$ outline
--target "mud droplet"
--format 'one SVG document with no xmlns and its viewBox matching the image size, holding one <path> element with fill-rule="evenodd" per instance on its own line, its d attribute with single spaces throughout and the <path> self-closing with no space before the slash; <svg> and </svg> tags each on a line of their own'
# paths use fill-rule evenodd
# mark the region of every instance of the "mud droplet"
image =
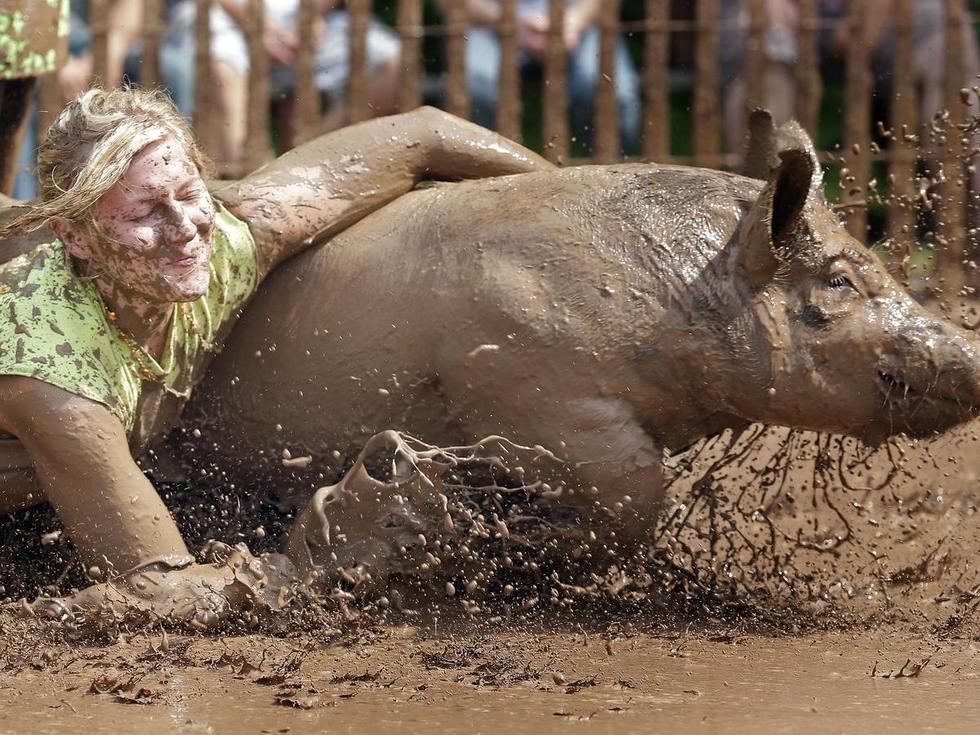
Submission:
<svg viewBox="0 0 980 735">
<path fill-rule="evenodd" d="M 98 565 L 92 565 L 87 569 L 86 573 L 89 579 L 96 581 L 102 579 L 102 571 Z"/>
<path fill-rule="evenodd" d="M 456 593 L 456 588 L 452 582 L 447 582 L 445 587 L 446 591 L 446 595 L 450 597 L 454 597 Z"/>
<path fill-rule="evenodd" d="M 58 530 L 43 534 L 41 537 L 41 542 L 42 546 L 49 546 L 55 544 L 60 538 L 62 534 L 62 530 Z"/>
</svg>

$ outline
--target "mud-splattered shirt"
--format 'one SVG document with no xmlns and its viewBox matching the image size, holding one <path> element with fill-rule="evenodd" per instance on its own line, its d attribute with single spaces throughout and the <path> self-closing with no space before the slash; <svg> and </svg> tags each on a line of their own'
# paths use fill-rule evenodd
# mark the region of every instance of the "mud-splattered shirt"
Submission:
<svg viewBox="0 0 980 735">
<path fill-rule="evenodd" d="M 194 302 L 176 305 L 163 352 L 159 362 L 122 336 L 93 282 L 78 278 L 62 242 L 55 240 L 0 265 L 0 374 L 32 377 L 106 406 L 120 419 L 129 434 L 133 432 L 144 382 L 161 384 L 167 394 L 186 399 L 194 383 L 194 370 L 202 353 L 211 351 L 221 326 L 234 317 L 257 286 L 256 248 L 248 226 L 219 205 L 216 212 L 210 282 L 207 293 Z"/>
<path fill-rule="evenodd" d="M 69 10 L 70 0 L 8 0 L 0 4 L 0 79 L 9 79 L 37 76 L 57 71 L 66 56 L 69 31 Z"/>
</svg>

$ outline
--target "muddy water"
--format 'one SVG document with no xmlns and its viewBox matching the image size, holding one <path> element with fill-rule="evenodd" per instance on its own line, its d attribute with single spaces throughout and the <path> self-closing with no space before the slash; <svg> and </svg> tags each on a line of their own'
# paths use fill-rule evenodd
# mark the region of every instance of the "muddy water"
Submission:
<svg viewBox="0 0 980 735">
<path fill-rule="evenodd" d="M 261 638 L 170 640 L 170 653 L 147 658 L 147 643 L 63 652 L 36 668 L 0 675 L 0 732 L 70 733 L 167 732 L 389 732 L 406 727 L 432 732 L 509 733 L 566 732 L 575 726 L 592 733 L 647 732 L 855 732 L 917 731 L 932 732 L 976 732 L 980 724 L 980 660 L 974 642 L 943 642 L 897 632 L 831 633 L 787 638 L 673 633 L 643 634 L 606 640 L 580 634 L 496 634 L 455 639 L 404 629 L 387 629 L 382 639 L 353 647 L 327 647 L 303 652 L 298 670 L 276 675 L 297 644 Z M 132 678 L 138 688 L 118 693 L 90 693 L 94 682 L 124 682 Z M 916 677 L 890 678 L 910 658 L 914 665 L 930 659 Z"/>
</svg>

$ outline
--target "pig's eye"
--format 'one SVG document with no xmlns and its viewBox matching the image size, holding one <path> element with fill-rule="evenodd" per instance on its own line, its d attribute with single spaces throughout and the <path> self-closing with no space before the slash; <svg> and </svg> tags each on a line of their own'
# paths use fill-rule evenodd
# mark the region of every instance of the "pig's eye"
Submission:
<svg viewBox="0 0 980 735">
<path fill-rule="evenodd" d="M 855 289 L 853 284 L 846 274 L 838 274 L 829 279 L 828 284 L 829 287 L 837 289 L 846 288 Z"/>
</svg>

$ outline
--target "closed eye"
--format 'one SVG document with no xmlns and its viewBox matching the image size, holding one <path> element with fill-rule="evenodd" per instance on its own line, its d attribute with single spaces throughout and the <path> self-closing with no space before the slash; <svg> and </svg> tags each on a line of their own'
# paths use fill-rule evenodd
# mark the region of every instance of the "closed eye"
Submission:
<svg viewBox="0 0 980 735">
<path fill-rule="evenodd" d="M 837 289 L 842 288 L 850 288 L 856 290 L 852 282 L 846 274 L 838 274 L 829 279 L 827 283 L 829 287 Z"/>
<path fill-rule="evenodd" d="M 205 190 L 203 187 L 194 187 L 184 191 L 179 198 L 182 201 L 187 201 L 196 199 L 200 197 L 204 194 Z"/>
</svg>

